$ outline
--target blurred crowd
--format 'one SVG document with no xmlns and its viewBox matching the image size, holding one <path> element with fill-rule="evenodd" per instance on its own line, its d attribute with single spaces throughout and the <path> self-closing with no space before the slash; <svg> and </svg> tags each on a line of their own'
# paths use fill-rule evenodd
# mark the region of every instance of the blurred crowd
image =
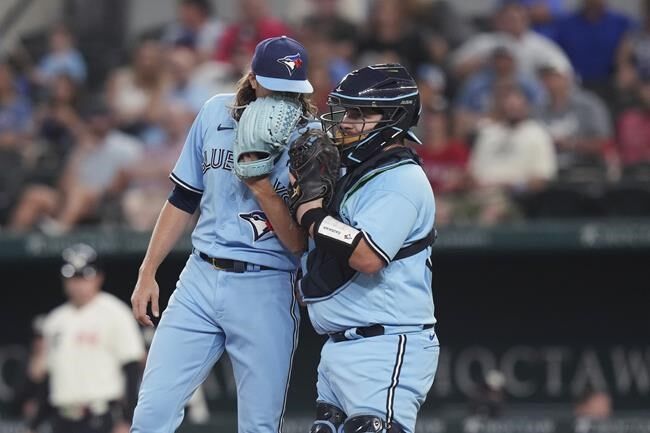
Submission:
<svg viewBox="0 0 650 433">
<path fill-rule="evenodd" d="M 638 17 L 627 17 L 606 0 L 580 0 L 576 9 L 567 9 L 561 0 L 495 0 L 489 16 L 471 17 L 459 13 L 452 0 L 363 0 L 368 14 L 361 24 L 342 16 L 338 0 L 309 0 L 311 12 L 298 22 L 286 22 L 274 15 L 267 0 L 239 0 L 237 19 L 224 21 L 208 0 L 178 0 L 176 20 L 138 38 L 123 65 L 115 65 L 101 82 L 91 75 L 84 54 L 76 46 L 74 30 L 58 23 L 49 30 L 47 53 L 28 62 L 24 53 L 13 53 L 0 60 L 0 226 L 4 232 L 39 230 L 51 235 L 62 234 L 81 224 L 120 224 L 139 230 L 150 230 L 171 188 L 168 177 L 192 120 L 205 101 L 215 93 L 232 91 L 237 80 L 248 70 L 254 46 L 263 39 L 284 34 L 294 36 L 306 46 L 310 55 L 309 76 L 316 89 L 312 99 L 321 113 L 327 110 L 326 98 L 335 83 L 354 68 L 374 63 L 400 62 L 418 79 L 423 106 L 417 133 L 425 145 L 416 147 L 436 195 L 438 224 L 494 224 L 549 217 L 650 217 L 650 0 L 642 0 Z"/>
</svg>

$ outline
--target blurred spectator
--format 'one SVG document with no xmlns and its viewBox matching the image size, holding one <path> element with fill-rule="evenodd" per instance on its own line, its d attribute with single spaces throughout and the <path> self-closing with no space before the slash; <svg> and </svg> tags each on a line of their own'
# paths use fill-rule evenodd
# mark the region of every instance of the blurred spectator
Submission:
<svg viewBox="0 0 650 433">
<path fill-rule="evenodd" d="M 30 351 L 25 374 L 26 380 L 22 387 L 17 392 L 16 400 L 20 404 L 23 417 L 26 419 L 34 420 L 35 423 L 39 423 L 49 416 L 49 408 L 39 407 L 42 403 L 47 401 L 47 361 L 45 343 L 43 332 L 44 316 L 37 316 L 32 322 L 32 330 L 33 334 L 31 344 Z"/>
<path fill-rule="evenodd" d="M 427 134 L 423 138 L 423 146 L 415 148 L 422 159 L 424 170 L 436 195 L 436 200 L 447 194 L 462 191 L 467 185 L 467 163 L 469 159 L 469 152 L 467 147 L 463 142 L 450 138 L 447 133 L 447 118 L 444 111 L 429 111 L 423 114 L 422 122 Z M 437 211 L 441 210 L 438 205 Z"/>
<path fill-rule="evenodd" d="M 416 134 L 422 139 L 423 145 L 414 147 L 422 161 L 422 166 L 436 195 L 436 224 L 445 225 L 452 223 L 461 223 L 457 217 L 456 209 L 464 204 L 464 197 L 459 197 L 459 193 L 463 193 L 469 185 L 467 167 L 469 152 L 465 144 L 458 140 L 452 139 L 449 135 L 448 119 L 446 111 L 446 104 L 442 96 L 444 84 L 438 84 L 440 80 L 436 80 L 429 74 L 419 76 L 418 84 L 421 94 L 423 107 Z"/>
<path fill-rule="evenodd" d="M 75 46 L 69 29 L 62 25 L 57 25 L 52 30 L 49 36 L 49 51 L 39 62 L 33 73 L 32 78 L 38 85 L 45 86 L 56 77 L 62 75 L 68 76 L 79 84 L 85 83 L 87 70 L 85 60 Z"/>
<path fill-rule="evenodd" d="M 364 36 L 362 35 L 358 44 L 358 54 L 360 58 L 360 63 L 366 64 L 379 63 L 401 63 L 414 74 L 421 65 L 430 62 L 425 41 L 418 30 L 407 24 L 412 21 L 412 15 L 415 5 L 413 0 L 375 0 L 372 4 L 371 13 Z"/>
<path fill-rule="evenodd" d="M 140 157 L 124 168 L 117 179 L 115 189 L 126 189 L 122 196 L 121 203 L 122 212 L 126 222 L 131 228 L 142 231 L 152 229 L 163 205 L 168 197 L 171 190 L 169 175 L 179 155 L 189 129 L 196 114 L 193 109 L 177 103 L 166 106 L 162 121 L 165 137 L 158 147 L 147 149 Z"/>
<path fill-rule="evenodd" d="M 540 70 L 540 76 L 548 94 L 548 102 L 538 111 L 538 119 L 545 124 L 554 141 L 558 156 L 559 170 L 567 170 L 580 165 L 603 165 L 605 153 L 612 139 L 611 120 L 607 108 L 597 96 L 584 90 L 574 81 L 572 72 L 561 66 L 548 64 Z"/>
<path fill-rule="evenodd" d="M 327 105 L 327 99 L 329 94 L 337 83 L 333 80 L 328 68 L 328 64 L 317 57 L 315 61 L 310 61 L 308 75 L 313 85 L 314 90 L 310 98 L 311 102 L 317 107 L 317 112 L 321 114 L 329 111 L 329 107 Z M 314 51 L 310 49 L 310 55 L 313 56 Z"/>
<path fill-rule="evenodd" d="M 422 39 L 425 45 L 427 61 L 445 71 L 447 83 L 446 92 L 449 98 L 456 89 L 456 83 L 453 75 L 449 73 L 449 56 L 450 50 L 455 49 L 468 39 L 475 33 L 468 17 L 458 13 L 456 6 L 453 1 L 443 0 L 430 1 L 426 0 L 414 0 L 410 17 Z"/>
<path fill-rule="evenodd" d="M 79 112 L 80 97 L 79 90 L 74 80 L 66 75 L 60 75 L 52 80 L 47 89 L 47 100 L 38 106 L 34 118 L 36 139 L 32 146 L 32 156 L 35 160 L 30 169 L 30 182 L 34 182 L 54 185 L 57 181 L 68 153 L 74 145 L 74 141 L 80 130 L 82 122 Z"/>
<path fill-rule="evenodd" d="M 204 102 L 212 96 L 211 89 L 200 80 L 193 75 L 197 69 L 199 60 L 195 51 L 187 47 L 180 46 L 170 49 L 167 53 L 167 63 L 170 74 L 170 86 L 167 94 L 165 98 L 166 103 L 180 103 L 190 107 L 197 114 Z"/>
<path fill-rule="evenodd" d="M 555 177 L 557 169 L 557 159 L 551 138 L 542 125 L 529 117 L 529 107 L 524 94 L 516 87 L 507 85 L 496 90 L 494 102 L 495 108 L 495 119 L 480 127 L 470 157 L 470 172 L 480 190 L 475 194 L 479 201 L 478 223 L 491 224 L 513 219 L 518 217 L 518 210 L 512 199 L 513 195 L 540 190 Z"/>
<path fill-rule="evenodd" d="M 613 76 L 616 63 L 616 53 L 625 34 L 631 29 L 632 23 L 629 18 L 609 8 L 606 0 L 582 0 L 582 8 L 557 22 L 556 41 L 568 55 L 575 70 L 582 81 L 582 85 L 598 93 L 606 99 L 610 96 L 610 80 Z"/>
<path fill-rule="evenodd" d="M 534 76 L 537 69 L 540 65 L 551 60 L 561 63 L 569 62 L 562 50 L 551 40 L 531 30 L 527 10 L 522 5 L 512 0 L 503 2 L 495 16 L 495 32 L 483 33 L 473 37 L 465 43 L 453 53 L 453 65 L 455 73 L 462 78 L 466 77 L 483 66 L 489 59 L 496 46 L 510 45 L 516 59 L 519 70 L 529 76 Z"/>
<path fill-rule="evenodd" d="M 439 37 L 447 43 L 451 48 L 455 48 L 470 37 L 473 33 L 473 29 L 466 17 L 459 14 L 453 2 L 448 0 L 440 0 L 432 1 L 420 0 L 418 2 L 416 12 L 413 17 L 417 21 L 418 25 L 428 30 Z"/>
<path fill-rule="evenodd" d="M 531 23 L 532 28 L 539 33 L 549 38 L 553 39 L 555 35 L 555 25 L 559 19 L 566 15 L 567 11 L 563 0 L 520 0 L 520 3 L 524 5 L 527 8 Z"/>
<path fill-rule="evenodd" d="M 580 418 L 592 420 L 601 420 L 609 418 L 612 414 L 612 403 L 611 396 L 607 393 L 608 392 L 590 389 L 585 392 L 576 402 L 574 409 L 574 414 L 576 418 Z"/>
<path fill-rule="evenodd" d="M 240 20 L 227 27 L 219 41 L 217 50 L 214 57 L 217 61 L 230 63 L 233 59 L 233 56 L 240 50 L 244 50 L 247 54 L 252 55 L 257 44 L 264 39 L 285 35 L 290 36 L 292 32 L 287 25 L 272 16 L 267 0 L 240 0 L 237 2 L 240 12 Z"/>
<path fill-rule="evenodd" d="M 27 187 L 16 207 L 9 228 L 16 231 L 25 231 L 39 223 L 42 230 L 51 235 L 56 235 L 65 233 L 82 221 L 97 218 L 101 201 L 105 198 L 119 171 L 137 159 L 141 153 L 141 144 L 133 138 L 114 129 L 110 112 L 102 105 L 97 105 L 84 113 L 86 126 L 78 139 L 65 168 L 57 188 L 38 184 Z"/>
<path fill-rule="evenodd" d="M 242 75 L 247 74 L 251 69 L 252 54 L 245 46 L 235 46 L 229 62 L 217 61 L 213 59 L 202 61 L 200 57 L 194 55 L 195 63 L 190 72 L 187 68 L 189 57 L 187 51 L 177 57 L 177 52 L 182 52 L 188 47 L 180 47 L 168 53 L 168 60 L 173 59 L 170 64 L 175 65 L 171 69 L 181 66 L 177 72 L 171 71 L 172 86 L 171 94 L 175 93 L 173 88 L 179 89 L 178 85 L 180 75 L 190 74 L 188 85 L 181 93 L 192 94 L 191 98 L 185 98 L 184 106 L 188 104 L 196 106 L 199 99 L 208 99 L 217 93 L 232 93 Z M 201 92 L 206 92 L 202 97 Z"/>
<path fill-rule="evenodd" d="M 212 17 L 212 8 L 210 0 L 179 0 L 177 10 L 177 21 L 169 26 L 166 30 L 163 36 L 163 41 L 169 44 L 185 46 L 195 49 L 202 61 L 210 58 L 216 50 L 218 42 L 226 26 L 219 20 Z"/>
<path fill-rule="evenodd" d="M 6 62 L 0 62 L 0 150 L 21 150 L 22 145 L 26 144 L 30 134 L 32 110 L 29 101 L 18 93 L 15 84 L 13 71 L 10 65 Z"/>
<path fill-rule="evenodd" d="M 144 355 L 144 341 L 137 324 L 127 305 L 113 295 L 101 291 L 104 280 L 104 274 L 94 249 L 87 244 L 77 244 L 64 249 L 61 273 L 67 301 L 50 312 L 45 319 L 42 326 L 47 378 L 43 381 L 48 392 L 42 393 L 47 399 L 40 402 L 40 409 L 53 408 L 48 418 L 52 433 L 112 433 L 117 425 L 130 422 L 137 398 L 137 393 L 141 372 L 140 363 Z M 46 419 L 38 414 L 29 420 L 30 428 L 35 429 Z M 129 426 L 123 424 L 121 432 Z"/>
<path fill-rule="evenodd" d="M 303 20 L 299 29 L 300 37 L 311 54 L 311 65 L 314 65 L 314 60 L 323 64 L 318 66 L 318 73 L 324 68 L 328 73 L 327 84 L 337 83 L 349 72 L 353 69 L 352 65 L 354 58 L 358 33 L 356 26 L 338 13 L 339 0 L 311 0 L 313 11 Z M 317 85 L 317 80 L 312 80 Z M 325 87 L 324 83 L 319 87 Z"/>
<path fill-rule="evenodd" d="M 34 72 L 33 62 L 30 55 L 24 47 L 19 45 L 10 53 L 6 56 L 0 55 L 0 63 L 7 63 L 12 71 L 15 88 L 18 94 L 25 97 L 35 99 L 34 90 L 32 80 L 33 70 Z"/>
<path fill-rule="evenodd" d="M 238 47 L 233 54 L 230 63 L 211 61 L 205 62 L 196 66 L 192 72 L 192 80 L 193 85 L 206 89 L 208 97 L 212 96 L 219 93 L 229 93 L 233 92 L 239 79 L 250 70 L 252 55 L 242 47 Z"/>
<path fill-rule="evenodd" d="M 638 28 L 633 30 L 626 35 L 621 42 L 617 55 L 616 77 L 617 95 L 618 103 L 624 105 L 635 102 L 640 81 L 650 79 L 650 0 L 643 0 L 642 5 L 643 16 L 642 25 Z"/>
<path fill-rule="evenodd" d="M 647 164 L 650 163 L 650 76 L 640 86 L 639 92 L 640 96 L 640 104 L 636 107 L 631 108 L 625 111 L 620 117 L 618 121 L 618 151 L 622 165 L 627 166 L 643 163 Z"/>
<path fill-rule="evenodd" d="M 354 40 L 357 35 L 357 30 L 355 25 L 347 19 L 342 16 L 338 11 L 339 0 L 311 0 L 312 12 L 304 18 L 301 24 L 300 31 L 303 40 L 307 43 L 313 39 L 325 36 L 329 38 L 341 38 L 347 40 Z"/>
<path fill-rule="evenodd" d="M 169 88 L 169 82 L 165 71 L 161 47 L 157 42 L 150 40 L 141 43 L 135 50 L 131 65 L 117 70 L 112 73 L 107 88 L 107 99 L 119 128 L 128 133 L 135 135 L 141 134 L 150 126 L 159 120 L 165 94 Z"/>
<path fill-rule="evenodd" d="M 506 379 L 503 373 L 497 370 L 491 370 L 486 372 L 485 376 L 474 394 L 470 399 L 470 409 L 471 415 L 479 417 L 497 418 L 503 414 L 505 399 L 505 387 Z"/>
<path fill-rule="evenodd" d="M 8 218 L 10 209 L 14 204 L 20 192 L 26 174 L 23 157 L 30 136 L 32 119 L 31 118 L 31 107 L 27 99 L 22 96 L 17 92 L 12 69 L 8 63 L 0 61 L 0 224 L 4 224 Z"/>
<path fill-rule="evenodd" d="M 536 107 L 542 104 L 544 97 L 544 91 L 540 84 L 534 79 L 519 72 L 514 54 L 507 45 L 494 47 L 490 62 L 486 68 L 475 73 L 466 80 L 459 93 L 455 105 L 455 134 L 462 139 L 473 134 L 478 123 L 490 114 L 494 89 L 500 85 L 509 84 L 520 87 L 532 105 Z"/>
</svg>

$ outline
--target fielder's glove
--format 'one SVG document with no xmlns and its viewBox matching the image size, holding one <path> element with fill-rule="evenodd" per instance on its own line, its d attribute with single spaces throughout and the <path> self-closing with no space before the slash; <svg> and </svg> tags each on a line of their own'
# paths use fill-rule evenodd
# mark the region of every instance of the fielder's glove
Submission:
<svg viewBox="0 0 650 433">
<path fill-rule="evenodd" d="M 250 103 L 244 110 L 236 128 L 236 136 L 233 148 L 234 166 L 234 171 L 237 176 L 243 179 L 266 175 L 271 172 L 278 157 L 286 143 L 291 133 L 296 127 L 302 116 L 302 108 L 298 102 L 289 99 L 270 96 L 268 97 L 258 98 Z M 247 153 L 254 153 L 259 159 L 250 161 L 242 161 L 241 156 Z"/>
<path fill-rule="evenodd" d="M 301 204 L 318 199 L 323 197 L 323 206 L 326 207 L 332 199 L 335 185 L 339 175 L 340 165 L 340 156 L 337 148 L 323 131 L 318 129 L 308 129 L 292 143 L 289 150 L 290 166 L 290 172 L 296 180 L 289 187 L 289 208 L 295 220 L 297 209 Z"/>
</svg>

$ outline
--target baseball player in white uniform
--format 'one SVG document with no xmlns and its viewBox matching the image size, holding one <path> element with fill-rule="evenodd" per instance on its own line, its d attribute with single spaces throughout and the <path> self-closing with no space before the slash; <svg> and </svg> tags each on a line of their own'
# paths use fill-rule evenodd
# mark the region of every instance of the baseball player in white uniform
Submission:
<svg viewBox="0 0 650 433">
<path fill-rule="evenodd" d="M 115 296 L 101 291 L 104 277 L 97 260 L 97 254 L 93 248 L 84 244 L 77 244 L 63 251 L 64 264 L 61 270 L 65 291 L 68 301 L 48 314 L 43 323 L 48 376 L 48 401 L 41 405 L 43 409 L 49 406 L 51 416 L 37 416 L 30 426 L 34 430 L 45 417 L 50 419 L 53 433 L 109 433 L 120 422 L 129 423 L 137 398 L 137 391 L 144 352 L 144 339 L 129 307 Z"/>
</svg>

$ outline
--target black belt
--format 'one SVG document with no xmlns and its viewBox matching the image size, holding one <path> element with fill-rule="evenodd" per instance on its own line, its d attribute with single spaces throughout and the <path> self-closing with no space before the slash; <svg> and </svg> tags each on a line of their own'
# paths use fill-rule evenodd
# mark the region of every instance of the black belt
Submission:
<svg viewBox="0 0 650 433">
<path fill-rule="evenodd" d="M 209 263 L 216 269 L 228 272 L 242 273 L 246 272 L 248 267 L 250 266 L 260 270 L 273 270 L 275 269 L 267 266 L 259 265 L 252 264 L 247 262 L 228 259 L 216 258 L 211 257 L 204 253 L 203 252 L 195 251 L 199 256 L 200 258 Z"/>
<path fill-rule="evenodd" d="M 360 327 L 354 328 L 357 335 L 362 338 L 366 338 L 384 335 L 385 331 L 384 326 L 377 324 L 364 327 Z M 345 335 L 346 331 L 342 331 L 334 333 L 328 335 L 335 342 L 340 342 L 345 341 L 354 340 L 354 338 L 349 338 Z M 434 324 L 426 324 L 422 326 L 422 330 L 433 328 Z"/>
</svg>

